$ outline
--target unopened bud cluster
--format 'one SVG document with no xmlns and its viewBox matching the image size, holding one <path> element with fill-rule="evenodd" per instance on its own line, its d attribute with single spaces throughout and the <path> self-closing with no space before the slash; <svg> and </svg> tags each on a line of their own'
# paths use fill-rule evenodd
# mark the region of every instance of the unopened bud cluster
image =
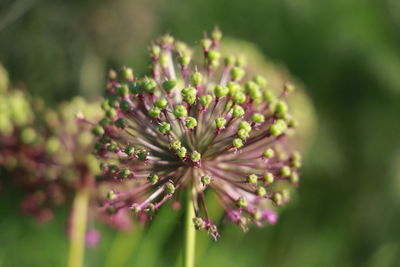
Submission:
<svg viewBox="0 0 400 267">
<path fill-rule="evenodd" d="M 156 210 L 180 190 L 191 190 L 196 217 L 192 219 L 196 228 L 208 230 L 214 237 L 218 236 L 216 226 L 208 216 L 205 192 L 211 190 L 220 201 L 230 220 L 244 228 L 251 222 L 261 226 L 266 221 L 272 224 L 278 219 L 274 209 L 290 199 L 290 186 L 296 186 L 299 181 L 298 169 L 301 164 L 301 156 L 287 145 L 288 132 L 293 131 L 297 123 L 290 114 L 286 99 L 295 87 L 289 83 L 282 84 L 282 92 L 275 96 L 268 86 L 268 77 L 246 75 L 246 67 L 242 58 L 234 55 L 223 56 L 218 50 L 222 33 L 217 29 L 200 41 L 203 60 L 197 60 L 191 47 L 167 34 L 150 45 L 151 68 L 147 76 L 136 76 L 132 69 L 125 67 L 119 72 L 110 69 L 107 83 L 106 98 L 103 103 L 104 117 L 91 131 L 98 137 L 96 152 L 102 162 L 103 179 L 115 181 L 115 188 L 107 196 L 103 204 L 109 210 L 114 212 L 120 209 L 130 209 L 139 216 L 152 216 Z"/>
</svg>

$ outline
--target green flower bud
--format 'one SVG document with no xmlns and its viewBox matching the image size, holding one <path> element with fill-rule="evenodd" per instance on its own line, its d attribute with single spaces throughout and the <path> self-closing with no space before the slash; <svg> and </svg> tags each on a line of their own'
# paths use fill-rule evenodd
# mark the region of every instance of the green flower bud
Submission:
<svg viewBox="0 0 400 267">
<path fill-rule="evenodd" d="M 158 58 L 160 54 L 161 50 L 160 46 L 156 45 L 152 45 L 150 48 L 150 55 L 155 58 Z"/>
<path fill-rule="evenodd" d="M 247 200 L 243 197 L 239 197 L 236 203 L 238 207 L 246 207 L 247 205 Z"/>
<path fill-rule="evenodd" d="M 132 146 L 127 146 L 124 150 L 125 153 L 129 156 L 133 156 L 135 152 L 135 148 Z"/>
<path fill-rule="evenodd" d="M 257 175 L 253 174 L 252 174 L 248 176 L 246 180 L 247 182 L 248 183 L 253 184 L 257 184 L 258 180 L 258 179 Z"/>
<path fill-rule="evenodd" d="M 231 76 L 233 81 L 239 81 L 243 78 L 245 74 L 245 70 L 239 67 L 234 67 L 230 70 L 230 74 Z"/>
<path fill-rule="evenodd" d="M 145 149 L 139 149 L 136 154 L 137 157 L 141 160 L 146 160 L 148 153 Z"/>
<path fill-rule="evenodd" d="M 202 81 L 203 77 L 201 73 L 199 72 L 194 72 L 193 74 L 192 72 L 191 79 L 191 83 L 196 86 L 200 85 Z"/>
<path fill-rule="evenodd" d="M 114 122 L 115 126 L 122 129 L 125 128 L 126 124 L 125 126 L 125 122 L 123 118 L 120 118 L 118 119 Z"/>
<path fill-rule="evenodd" d="M 187 88 L 183 88 L 181 92 L 182 95 L 184 96 L 193 95 L 197 95 L 197 90 L 195 88 L 191 87 L 185 87 Z"/>
<path fill-rule="evenodd" d="M 203 50 L 208 51 L 212 45 L 212 40 L 211 40 L 207 38 L 206 38 L 202 40 L 201 39 L 201 44 L 203 48 Z"/>
<path fill-rule="evenodd" d="M 227 87 L 229 91 L 229 93 L 232 97 L 235 93 L 239 92 L 242 92 L 242 88 L 240 84 L 235 82 L 230 81 L 227 83 Z"/>
<path fill-rule="evenodd" d="M 245 113 L 244 109 L 240 106 L 239 105 L 235 105 L 232 109 L 232 116 L 235 117 L 240 117 L 244 115 Z"/>
<path fill-rule="evenodd" d="M 160 180 L 159 179 L 158 175 L 154 174 L 150 174 L 147 178 L 147 180 L 151 183 L 156 183 Z"/>
<path fill-rule="evenodd" d="M 181 147 L 181 142 L 179 141 L 175 141 L 173 142 L 172 142 L 170 146 L 172 150 L 176 151 L 180 149 Z"/>
<path fill-rule="evenodd" d="M 161 110 L 159 108 L 154 106 L 154 107 L 151 108 L 148 112 L 149 116 L 155 118 L 159 117 L 159 116 L 161 112 Z"/>
<path fill-rule="evenodd" d="M 175 186 L 170 182 L 167 182 L 165 185 L 164 189 L 166 194 L 174 194 L 175 190 Z"/>
<path fill-rule="evenodd" d="M 199 152 L 195 151 L 194 150 L 191 154 L 191 159 L 193 162 L 197 162 L 201 160 L 201 154 Z"/>
<path fill-rule="evenodd" d="M 242 54 L 243 55 L 239 55 L 237 58 L 236 62 L 236 66 L 241 67 L 243 67 L 247 65 L 247 60 L 246 56 Z"/>
<path fill-rule="evenodd" d="M 208 175 L 205 175 L 201 176 L 201 183 L 204 185 L 202 186 L 206 186 L 210 184 L 211 182 L 211 177 Z"/>
<path fill-rule="evenodd" d="M 196 127 L 197 125 L 197 120 L 195 118 L 191 117 L 187 117 L 185 121 L 185 124 L 188 129 L 192 129 Z"/>
<path fill-rule="evenodd" d="M 157 85 L 154 79 L 149 79 L 145 81 L 143 89 L 147 92 L 150 93 L 154 93 L 155 90 Z"/>
<path fill-rule="evenodd" d="M 207 55 L 208 59 L 208 60 L 213 61 L 219 60 L 220 56 L 221 56 L 220 52 L 219 52 L 215 50 L 209 50 Z"/>
<path fill-rule="evenodd" d="M 257 195 L 261 197 L 264 197 L 266 194 L 266 189 L 264 187 L 260 186 L 258 188 L 257 186 L 256 193 Z"/>
<path fill-rule="evenodd" d="M 247 130 L 243 129 L 239 129 L 236 134 L 237 134 L 237 136 L 241 139 L 245 141 L 249 136 L 249 132 Z"/>
<path fill-rule="evenodd" d="M 283 166 L 280 170 L 280 175 L 283 177 L 287 177 L 291 175 L 291 170 L 289 166 Z"/>
<path fill-rule="evenodd" d="M 185 67 L 189 65 L 191 61 L 191 56 L 187 55 L 183 55 L 183 56 L 178 58 L 178 60 L 181 66 Z"/>
<path fill-rule="evenodd" d="M 109 200 L 113 200 L 117 198 L 117 196 L 114 191 L 110 190 L 107 194 L 107 199 Z"/>
<path fill-rule="evenodd" d="M 123 78 L 127 80 L 128 81 L 132 81 L 134 79 L 133 70 L 131 68 L 125 67 L 124 69 L 123 67 L 122 74 Z"/>
<path fill-rule="evenodd" d="M 254 82 L 258 84 L 260 87 L 264 87 L 268 85 L 268 81 L 265 79 L 266 78 L 260 75 L 256 75 L 258 76 L 255 76 L 253 80 L 254 80 Z"/>
<path fill-rule="evenodd" d="M 217 98 L 221 98 L 225 96 L 229 93 L 229 89 L 227 87 L 219 85 L 217 85 L 214 89 L 214 94 L 215 94 Z"/>
<path fill-rule="evenodd" d="M 177 84 L 176 80 L 167 80 L 163 82 L 162 85 L 162 86 L 167 93 L 168 91 L 168 93 L 172 91 L 176 85 Z"/>
<path fill-rule="evenodd" d="M 129 91 L 129 86 L 127 84 L 123 84 L 117 88 L 117 93 L 122 96 L 128 95 L 130 90 Z"/>
<path fill-rule="evenodd" d="M 48 153 L 52 154 L 56 152 L 60 149 L 61 145 L 59 141 L 56 137 L 50 137 L 47 141 L 46 145 L 46 149 Z"/>
<path fill-rule="evenodd" d="M 104 134 L 105 132 L 103 128 L 104 127 L 99 126 L 101 125 L 97 125 L 92 128 L 92 133 L 97 136 L 100 136 Z"/>
<path fill-rule="evenodd" d="M 246 121 L 241 121 L 239 125 L 239 129 L 243 129 L 247 131 L 248 132 L 252 131 L 250 130 L 252 129 L 250 124 Z"/>
<path fill-rule="evenodd" d="M 127 168 L 123 168 L 120 172 L 120 177 L 123 178 L 127 178 L 131 175 L 131 171 Z"/>
<path fill-rule="evenodd" d="M 271 91 L 269 90 L 264 90 L 263 93 L 263 99 L 267 101 L 268 102 L 270 102 L 274 100 L 275 98 Z"/>
<path fill-rule="evenodd" d="M 200 96 L 199 100 L 200 104 L 204 107 L 208 107 L 212 100 L 212 96 L 210 95 L 203 95 L 201 96 Z"/>
<path fill-rule="evenodd" d="M 297 184 L 299 181 L 299 176 L 297 172 L 292 172 L 289 177 L 289 181 L 294 184 Z"/>
<path fill-rule="evenodd" d="M 171 129 L 171 125 L 169 123 L 165 122 L 161 122 L 161 123 L 158 128 L 159 131 L 164 134 L 169 132 Z"/>
<path fill-rule="evenodd" d="M 274 136 L 278 136 L 284 133 L 284 132 L 287 128 L 287 125 L 285 121 L 281 119 L 278 119 L 275 123 L 271 125 L 269 130 L 270 134 Z"/>
<path fill-rule="evenodd" d="M 252 115 L 252 119 L 254 123 L 260 123 L 264 122 L 265 119 L 264 115 L 263 115 L 260 113 L 255 113 Z"/>
<path fill-rule="evenodd" d="M 179 148 L 176 152 L 178 154 L 176 155 L 180 158 L 182 158 L 186 157 L 187 151 L 188 150 L 184 147 Z"/>
<path fill-rule="evenodd" d="M 283 197 L 281 193 L 277 192 L 273 194 L 272 200 L 274 201 L 276 205 L 281 205 L 283 201 L 282 202 L 283 198 Z"/>
<path fill-rule="evenodd" d="M 225 127 L 225 126 L 227 122 L 225 118 L 221 117 L 216 119 L 215 118 L 215 122 L 216 128 L 220 129 L 224 127 Z"/>
<path fill-rule="evenodd" d="M 132 108 L 131 107 L 128 101 L 124 100 L 123 99 L 120 103 L 120 107 L 122 111 L 128 111 Z"/>
<path fill-rule="evenodd" d="M 187 116 L 187 109 L 182 105 L 177 105 L 174 109 L 173 114 L 174 112 L 175 117 L 180 118 Z"/>
<path fill-rule="evenodd" d="M 232 145 L 236 148 L 241 148 L 243 145 L 243 143 L 242 139 L 238 138 L 236 138 L 232 141 Z"/>
<path fill-rule="evenodd" d="M 109 108 L 111 109 L 108 109 L 105 113 L 106 116 L 111 119 L 115 118 L 116 115 L 117 117 L 117 111 L 113 108 Z"/>
<path fill-rule="evenodd" d="M 222 37 L 222 33 L 218 27 L 215 27 L 211 34 L 211 36 L 212 40 L 216 41 L 220 41 Z"/>
<path fill-rule="evenodd" d="M 270 148 L 266 148 L 263 153 L 263 156 L 266 158 L 273 158 L 275 153 L 274 154 L 274 150 Z"/>
<path fill-rule="evenodd" d="M 274 182 L 274 177 L 272 173 L 268 172 L 266 172 L 263 176 L 263 180 L 265 184 L 270 184 Z"/>
<path fill-rule="evenodd" d="M 283 118 L 286 114 L 288 110 L 288 108 L 287 104 L 283 101 L 277 101 L 275 105 L 275 113 L 279 116 L 277 117 Z"/>
<path fill-rule="evenodd" d="M 107 150 L 111 152 L 112 152 L 116 151 L 117 147 L 116 143 L 113 142 L 107 145 Z"/>
<path fill-rule="evenodd" d="M 154 104 L 154 106 L 155 106 L 162 110 L 166 108 L 168 104 L 168 100 L 165 98 L 161 98 L 157 100 Z"/>
<path fill-rule="evenodd" d="M 231 55 L 226 57 L 225 56 L 224 61 L 225 65 L 230 66 L 231 66 L 235 63 L 236 59 L 234 56 Z"/>
<path fill-rule="evenodd" d="M 198 217 L 194 217 L 196 218 L 193 218 L 193 223 L 196 230 L 201 230 L 205 228 L 205 223 L 202 218 Z"/>
<path fill-rule="evenodd" d="M 246 100 L 246 95 L 242 92 L 236 92 L 233 96 L 233 100 L 235 103 L 240 104 L 244 103 Z"/>
<path fill-rule="evenodd" d="M 286 82 L 284 86 L 284 90 L 287 92 L 291 92 L 295 90 L 295 86 L 291 83 L 290 82 Z"/>
</svg>

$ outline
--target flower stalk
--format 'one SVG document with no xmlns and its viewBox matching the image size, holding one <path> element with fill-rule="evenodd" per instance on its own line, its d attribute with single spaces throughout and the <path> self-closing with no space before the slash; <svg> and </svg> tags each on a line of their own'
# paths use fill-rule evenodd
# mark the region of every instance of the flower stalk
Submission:
<svg viewBox="0 0 400 267">
<path fill-rule="evenodd" d="M 89 193 L 87 189 L 83 188 L 76 193 L 74 200 L 73 207 L 73 211 L 71 225 L 71 235 L 69 252 L 68 267 L 80 267 L 84 266 L 85 235 L 86 231 L 87 219 L 88 207 L 89 197 Z"/>
<path fill-rule="evenodd" d="M 184 263 L 184 267 L 194 267 L 195 261 L 195 252 L 196 230 L 193 223 L 193 219 L 195 218 L 194 206 L 192 190 L 187 190 L 186 210 L 185 219 L 185 237 L 184 258 L 183 256 Z"/>
</svg>

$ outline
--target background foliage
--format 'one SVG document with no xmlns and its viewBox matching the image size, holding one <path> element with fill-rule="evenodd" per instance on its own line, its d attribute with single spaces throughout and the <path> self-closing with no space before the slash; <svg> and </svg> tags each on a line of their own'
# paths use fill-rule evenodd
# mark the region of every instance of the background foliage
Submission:
<svg viewBox="0 0 400 267">
<path fill-rule="evenodd" d="M 53 105 L 79 94 L 92 98 L 102 93 L 105 71 L 109 66 L 131 65 L 136 69 L 143 69 L 145 65 L 144 51 L 149 40 L 168 31 L 178 38 L 192 43 L 200 38 L 203 31 L 219 25 L 227 36 L 252 41 L 273 61 L 284 64 L 299 79 L 303 81 L 314 102 L 318 117 L 318 131 L 306 156 L 302 182 L 294 201 L 282 212 L 279 224 L 243 234 L 240 229 L 229 225 L 223 228 L 223 238 L 216 243 L 210 243 L 207 236 L 199 237 L 198 266 L 321 266 L 399 266 L 400 262 L 400 167 L 399 115 L 400 111 L 400 3 L 396 0 L 325 0 L 259 0 L 247 1 L 233 0 L 155 1 L 135 0 L 98 1 L 2 0 L 0 4 L 0 60 L 8 70 L 12 81 L 24 82 L 32 94 L 40 95 Z M 0 192 L 0 266 L 63 266 L 66 258 L 67 242 L 65 235 L 66 210 L 60 211 L 55 220 L 41 226 L 19 213 L 18 203 L 22 194 L 16 189 L 7 189 Z M 174 266 L 180 256 L 182 218 L 180 213 L 172 213 L 166 208 L 152 225 L 145 229 L 139 226 L 131 233 L 121 234 L 105 229 L 99 247 L 88 251 L 87 266 Z"/>
</svg>

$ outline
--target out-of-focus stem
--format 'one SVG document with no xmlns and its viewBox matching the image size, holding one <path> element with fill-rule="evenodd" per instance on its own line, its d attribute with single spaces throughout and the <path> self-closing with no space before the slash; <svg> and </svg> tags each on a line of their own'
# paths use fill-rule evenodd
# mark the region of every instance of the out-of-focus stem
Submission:
<svg viewBox="0 0 400 267">
<path fill-rule="evenodd" d="M 82 267 L 84 264 L 85 237 L 86 232 L 87 218 L 88 209 L 89 193 L 87 189 L 82 189 L 77 191 L 74 199 L 73 206 L 71 226 L 71 235 L 69 252 L 68 267 Z"/>
<path fill-rule="evenodd" d="M 184 267 L 194 267 L 195 259 L 195 242 L 196 232 L 195 228 L 193 224 L 193 219 L 195 216 L 194 208 L 193 204 L 192 191 L 189 187 L 187 191 L 188 192 L 187 196 L 186 205 L 185 232 L 185 236 L 184 255 L 183 259 L 184 261 Z"/>
</svg>

